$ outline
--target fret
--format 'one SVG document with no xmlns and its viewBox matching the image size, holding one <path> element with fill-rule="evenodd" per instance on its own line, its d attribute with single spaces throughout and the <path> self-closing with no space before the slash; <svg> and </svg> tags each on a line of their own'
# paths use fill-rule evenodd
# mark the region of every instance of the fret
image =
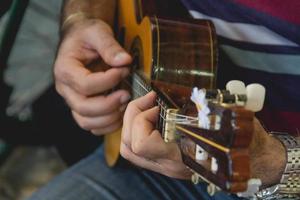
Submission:
<svg viewBox="0 0 300 200">
<path fill-rule="evenodd" d="M 164 121 L 165 117 L 165 109 L 162 109 L 162 114 L 163 118 L 162 116 L 163 120 L 164 122 L 165 120 Z M 162 123 L 162 129 L 161 127 L 162 130 L 163 135 L 165 131 L 165 123 Z M 164 106 L 163 102 L 162 105 Z"/>
<path fill-rule="evenodd" d="M 163 117 L 160 116 L 164 116 L 162 114 L 163 110 L 163 106 L 159 106 L 160 110 L 159 124 L 157 125 L 159 125 L 159 129 L 157 130 L 161 131 L 162 134 L 163 132 Z M 161 99 L 158 100 L 160 101 L 158 101 L 160 105 L 163 105 L 163 103 Z"/>
<path fill-rule="evenodd" d="M 132 90 L 132 95 L 133 99 L 135 99 L 145 95 L 154 89 L 144 80 L 144 79 L 141 75 L 136 72 L 134 72 L 130 77 L 131 81 L 130 79 L 131 84 L 127 83 L 128 84 L 131 86 Z M 159 117 L 156 128 L 163 134 L 164 134 L 166 120 L 165 122 L 166 112 L 166 111 L 168 108 L 167 104 L 159 97 L 157 97 L 156 102 L 159 107 Z"/>
</svg>

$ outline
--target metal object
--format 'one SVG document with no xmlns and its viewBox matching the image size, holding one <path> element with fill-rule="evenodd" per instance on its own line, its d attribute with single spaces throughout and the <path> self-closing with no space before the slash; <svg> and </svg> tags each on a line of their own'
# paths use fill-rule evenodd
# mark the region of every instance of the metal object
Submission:
<svg viewBox="0 0 300 200">
<path fill-rule="evenodd" d="M 300 138 L 293 137 L 286 133 L 275 132 L 271 132 L 272 135 L 281 141 L 281 143 L 285 146 L 287 153 L 287 163 L 283 174 L 280 183 L 276 185 L 269 188 L 264 189 L 258 192 L 256 196 L 260 199 L 265 199 L 269 200 L 276 199 L 300 199 Z"/>
</svg>

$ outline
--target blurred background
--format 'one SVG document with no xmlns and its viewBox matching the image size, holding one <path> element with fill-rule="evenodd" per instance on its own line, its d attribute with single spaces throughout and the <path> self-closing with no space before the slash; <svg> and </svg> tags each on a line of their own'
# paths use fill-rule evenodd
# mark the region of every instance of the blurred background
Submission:
<svg viewBox="0 0 300 200">
<path fill-rule="evenodd" d="M 64 101 L 56 92 L 53 83 L 53 65 L 59 41 L 59 25 L 62 0 L 0 0 L 0 126 L 0 200 L 7 200 L 24 199 L 70 165 L 75 163 L 90 153 L 101 143 L 101 139 L 95 137 L 79 128 L 73 120 L 69 110 Z"/>
</svg>

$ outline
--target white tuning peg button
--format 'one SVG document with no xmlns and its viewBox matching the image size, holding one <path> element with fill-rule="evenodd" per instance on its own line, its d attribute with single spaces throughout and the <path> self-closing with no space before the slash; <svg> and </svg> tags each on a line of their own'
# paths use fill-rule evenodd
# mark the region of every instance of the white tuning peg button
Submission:
<svg viewBox="0 0 300 200">
<path fill-rule="evenodd" d="M 259 84 L 255 83 L 256 84 L 251 84 L 246 87 L 247 101 L 246 105 L 246 109 L 248 109 L 254 112 L 256 112 L 260 111 L 263 107 L 264 102 L 265 98 L 265 90 L 264 86 L 263 86 Z"/>
<path fill-rule="evenodd" d="M 218 163 L 216 158 L 214 157 L 212 157 L 211 162 L 211 170 L 214 174 L 215 173 L 218 171 Z"/>
<path fill-rule="evenodd" d="M 198 145 L 196 145 L 196 156 L 195 156 L 197 161 L 204 161 L 208 159 L 208 154 L 203 148 Z"/>
<path fill-rule="evenodd" d="M 233 80 L 229 81 L 226 85 L 226 91 L 227 89 L 230 93 L 231 94 L 246 94 L 246 88 L 244 82 L 237 80 Z"/>
</svg>

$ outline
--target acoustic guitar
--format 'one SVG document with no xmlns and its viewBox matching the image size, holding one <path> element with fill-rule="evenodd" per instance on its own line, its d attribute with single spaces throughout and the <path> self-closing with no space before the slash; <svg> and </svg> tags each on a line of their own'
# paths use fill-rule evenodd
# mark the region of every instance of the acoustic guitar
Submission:
<svg viewBox="0 0 300 200">
<path fill-rule="evenodd" d="M 196 85 L 206 88 L 215 88 L 215 80 L 217 56 L 216 40 L 215 31 L 213 25 L 210 21 L 194 20 L 187 17 L 188 15 L 178 1 L 172 1 L 172 9 L 169 9 L 168 1 L 152 0 L 143 1 L 139 0 L 119 0 L 117 12 L 118 20 L 118 25 L 117 34 L 120 42 L 127 51 L 130 52 L 134 60 L 132 68 L 132 75 L 133 79 L 143 79 L 149 82 L 144 84 L 151 87 L 148 83 L 152 80 L 161 81 L 167 83 L 172 83 L 191 87 Z M 121 129 L 109 135 L 105 139 L 106 158 L 109 165 L 112 166 L 118 161 Z M 160 122 L 159 126 L 164 126 Z M 132 88 L 137 87 L 133 84 Z M 139 90 L 134 88 L 132 91 Z"/>
<path fill-rule="evenodd" d="M 215 89 L 218 53 L 215 29 L 212 22 L 208 20 L 196 20 L 191 18 L 179 1 L 155 0 L 119 0 L 117 11 L 117 27 L 116 34 L 121 44 L 133 57 L 132 71 L 129 78 L 122 83 L 123 87 L 130 88 L 133 98 L 137 98 L 153 90 L 158 94 L 157 104 L 160 108 L 160 116 L 157 124 L 157 128 L 166 142 L 176 142 L 180 146 L 184 163 L 196 174 L 192 177 L 196 183 L 199 177 L 210 183 L 214 189 L 210 188 L 211 195 L 217 188 L 231 193 L 244 192 L 249 188 L 250 172 L 249 155 L 248 151 L 253 131 L 253 112 L 245 108 L 248 99 L 246 94 L 233 94 L 232 91 Z M 117 131 L 106 135 L 104 143 L 106 160 L 109 166 L 114 166 L 119 157 L 121 134 L 121 128 Z M 204 125 L 198 117 L 201 104 L 196 106 L 190 99 L 194 87 L 205 88 L 205 90 L 194 89 L 194 92 L 204 94 L 203 102 L 207 102 L 206 107 L 211 111 L 206 116 L 208 124 Z"/>
</svg>

